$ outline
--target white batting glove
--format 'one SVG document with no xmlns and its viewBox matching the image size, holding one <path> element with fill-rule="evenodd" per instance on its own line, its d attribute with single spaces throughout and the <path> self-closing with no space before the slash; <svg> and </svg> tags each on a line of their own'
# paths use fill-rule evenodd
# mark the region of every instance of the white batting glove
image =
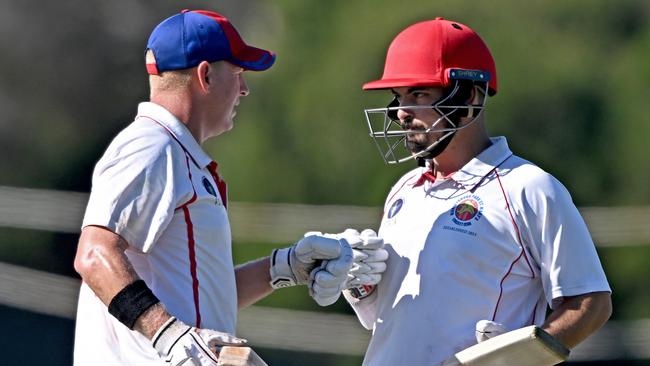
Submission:
<svg viewBox="0 0 650 366">
<path fill-rule="evenodd" d="M 280 249 L 276 249 L 272 252 L 270 265 L 271 285 L 275 289 L 298 285 L 305 285 L 311 282 L 310 274 L 316 267 L 320 266 L 323 261 L 338 258 L 344 249 L 349 247 L 346 241 L 336 238 L 323 236 L 311 233 L 307 233 L 305 237 L 289 248 Z"/>
<path fill-rule="evenodd" d="M 384 242 L 372 229 L 365 229 L 360 233 L 353 229 L 348 229 L 338 235 L 346 240 L 353 249 L 354 263 L 349 273 L 347 284 L 347 288 L 352 288 L 364 285 L 376 285 L 381 281 L 382 275 L 386 268 L 386 261 L 388 258 L 388 252 L 383 248 Z"/>
<path fill-rule="evenodd" d="M 216 366 L 218 362 L 218 354 L 222 346 L 242 346 L 247 344 L 247 340 L 235 337 L 229 334 L 207 329 L 199 329 L 188 325 L 173 317 L 172 317 L 158 329 L 152 340 L 154 347 L 167 366 Z"/>
<path fill-rule="evenodd" d="M 352 229 L 346 229 L 345 231 L 337 234 L 323 234 L 319 232 L 310 232 L 305 235 L 320 235 L 330 238 L 344 239 L 352 248 L 353 256 L 353 262 L 344 284 L 336 283 L 333 279 L 325 283 L 318 283 L 312 295 L 317 302 L 322 305 L 324 304 L 328 305 L 336 301 L 339 289 L 349 289 L 351 295 L 356 298 L 362 298 L 371 294 L 374 290 L 374 286 L 381 281 L 382 274 L 386 270 L 386 266 L 385 262 L 388 257 L 388 253 L 383 247 L 384 243 L 382 238 L 377 237 L 377 235 L 372 229 L 367 229 L 360 233 L 356 230 Z"/>
<path fill-rule="evenodd" d="M 507 330 L 503 324 L 488 320 L 481 320 L 476 323 L 475 337 L 478 343 L 485 341 L 489 339 L 507 332 Z"/>
<path fill-rule="evenodd" d="M 345 243 L 341 251 L 341 255 L 337 258 L 323 262 L 320 267 L 314 269 L 311 273 L 311 281 L 309 285 L 309 293 L 319 305 L 324 306 L 330 305 L 337 301 L 341 293 L 346 287 L 350 270 L 353 265 L 353 256 L 352 249 L 344 239 L 340 241 Z"/>
</svg>

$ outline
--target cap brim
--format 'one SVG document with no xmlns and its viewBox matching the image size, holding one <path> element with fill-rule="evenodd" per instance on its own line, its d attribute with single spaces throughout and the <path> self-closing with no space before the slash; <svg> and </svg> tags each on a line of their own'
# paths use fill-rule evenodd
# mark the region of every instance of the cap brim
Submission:
<svg viewBox="0 0 650 366">
<path fill-rule="evenodd" d="M 394 78 L 392 79 L 382 79 L 373 81 L 366 83 L 362 86 L 363 90 L 368 90 L 385 89 L 401 87 L 430 87 L 445 86 L 441 81 L 437 79 L 415 78 Z"/>
<path fill-rule="evenodd" d="M 269 51 L 250 46 L 246 46 L 243 50 L 236 55 L 234 55 L 230 62 L 247 70 L 258 71 L 263 71 L 269 68 L 274 64 L 276 57 L 274 53 Z"/>
</svg>

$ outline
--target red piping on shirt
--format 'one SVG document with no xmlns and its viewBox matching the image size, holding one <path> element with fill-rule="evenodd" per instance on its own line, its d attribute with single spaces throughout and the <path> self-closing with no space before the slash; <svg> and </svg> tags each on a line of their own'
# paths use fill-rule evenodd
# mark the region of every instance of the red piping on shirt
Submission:
<svg viewBox="0 0 650 366">
<path fill-rule="evenodd" d="M 507 197 L 499 175 L 497 170 L 495 168 L 495 173 L 501 189 L 503 195 L 506 202 L 506 207 L 507 209 L 517 235 L 517 239 L 519 244 L 522 249 L 522 253 L 531 272 L 532 279 L 536 277 L 533 271 L 532 267 L 528 258 L 521 238 L 520 231 L 512 213 L 509 202 Z"/>
<path fill-rule="evenodd" d="M 182 208 L 187 230 L 188 254 L 190 265 L 190 271 L 192 282 L 193 297 L 196 316 L 196 327 L 200 329 L 201 323 L 201 318 L 199 298 L 199 284 L 197 272 L 197 266 L 195 248 L 195 243 L 193 229 L 193 224 L 188 206 L 198 198 L 192 182 L 192 177 L 189 159 L 191 158 L 194 163 L 198 165 L 191 155 L 187 150 L 171 131 L 165 126 L 151 117 L 142 116 L 151 120 L 164 128 L 177 143 L 178 143 L 185 153 L 186 157 L 186 162 L 190 184 L 192 186 L 193 194 L 189 200 L 174 210 L 176 211 Z"/>
<path fill-rule="evenodd" d="M 192 282 L 193 297 L 196 315 L 196 327 L 200 329 L 201 323 L 201 318 L 199 300 L 199 284 L 197 272 L 197 266 L 195 250 L 195 243 L 193 229 L 193 224 L 188 206 L 197 199 L 197 195 L 192 183 L 192 178 L 188 155 L 186 152 L 186 161 L 190 183 L 192 185 L 193 193 L 192 198 L 181 206 L 178 208 L 182 208 L 187 230 L 188 250 L 188 254 L 190 265 L 190 270 Z"/>
<path fill-rule="evenodd" d="M 416 176 L 416 174 L 414 174 L 406 179 L 405 179 L 401 186 L 397 189 L 393 195 L 391 195 L 387 201 L 388 202 L 390 202 L 395 195 L 409 182 L 409 180 Z"/>
<path fill-rule="evenodd" d="M 223 204 L 227 210 L 228 197 L 227 199 L 227 186 L 225 181 L 221 179 L 217 171 L 218 165 L 215 161 L 210 162 L 207 167 L 210 173 L 215 181 Z"/>
<path fill-rule="evenodd" d="M 168 132 L 171 137 L 175 140 L 184 151 L 192 160 L 195 165 L 200 169 L 202 168 L 188 151 L 185 147 L 170 129 L 166 126 L 155 119 L 151 117 L 142 115 L 141 117 L 149 119 L 159 125 Z"/>
<path fill-rule="evenodd" d="M 513 215 L 510 206 L 509 202 L 502 183 L 499 175 L 496 169 L 494 171 L 498 181 L 504 198 L 506 202 L 506 209 L 507 209 L 517 235 L 517 239 L 521 249 L 521 251 L 515 260 L 511 264 L 509 269 L 505 275 L 502 278 L 500 282 L 500 291 L 498 299 L 493 312 L 492 321 L 495 321 L 497 312 L 503 293 L 503 284 L 505 280 L 510 274 L 514 266 L 519 260 L 520 258 L 524 257 L 529 268 L 530 269 L 532 278 L 536 278 L 526 254 L 526 252 L 522 242 L 520 232 Z"/>
<path fill-rule="evenodd" d="M 511 273 L 512 269 L 518 260 L 522 257 L 522 253 L 520 253 L 518 257 L 512 262 L 509 269 L 505 275 L 502 278 L 500 282 L 500 291 L 498 299 L 494 310 L 493 315 L 491 320 L 495 322 L 496 316 L 496 315 L 503 293 L 503 284 L 505 280 L 509 275 Z"/>
<path fill-rule="evenodd" d="M 197 267 L 195 251 L 195 244 L 193 232 L 193 226 L 188 206 L 186 204 L 182 207 L 187 227 L 188 245 L 188 252 L 190 264 L 190 269 L 192 280 L 193 297 L 194 301 L 196 316 L 196 327 L 199 328 L 201 327 L 201 316 L 199 302 L 199 283 L 197 273 Z"/>
</svg>

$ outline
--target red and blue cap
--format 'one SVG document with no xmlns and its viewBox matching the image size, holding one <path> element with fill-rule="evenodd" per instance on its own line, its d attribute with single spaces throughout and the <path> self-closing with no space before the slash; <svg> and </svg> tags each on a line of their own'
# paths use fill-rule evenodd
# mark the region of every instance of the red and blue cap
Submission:
<svg viewBox="0 0 650 366">
<path fill-rule="evenodd" d="M 186 69 L 194 67 L 203 61 L 211 62 L 222 61 L 227 61 L 246 70 L 261 71 L 265 70 L 272 66 L 277 56 L 272 52 L 251 46 L 245 43 L 235 28 L 226 17 L 215 12 L 202 10 L 183 10 L 182 12 L 166 19 L 155 28 L 148 40 L 147 49 L 152 51 L 155 58 L 155 63 L 148 63 L 146 67 L 149 74 L 157 75 L 165 71 Z"/>
</svg>

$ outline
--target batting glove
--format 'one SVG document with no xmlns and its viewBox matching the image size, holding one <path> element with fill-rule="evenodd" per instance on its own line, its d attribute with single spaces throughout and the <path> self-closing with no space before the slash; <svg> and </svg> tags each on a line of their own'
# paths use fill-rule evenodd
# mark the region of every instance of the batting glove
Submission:
<svg viewBox="0 0 650 366">
<path fill-rule="evenodd" d="M 152 341 L 154 347 L 165 363 L 165 365 L 174 366 L 216 366 L 218 362 L 218 354 L 222 346 L 241 346 L 246 345 L 247 340 L 235 337 L 229 334 L 207 329 L 200 329 L 191 327 L 172 316 L 155 334 Z"/>
<path fill-rule="evenodd" d="M 475 337 L 478 343 L 482 342 L 507 332 L 507 330 L 504 325 L 493 321 L 487 320 L 481 320 L 476 323 Z"/>
<path fill-rule="evenodd" d="M 338 235 L 346 240 L 353 249 L 354 263 L 349 273 L 347 284 L 347 288 L 354 288 L 364 285 L 376 285 L 381 281 L 382 275 L 386 268 L 386 261 L 388 258 L 388 252 L 383 248 L 384 242 L 372 229 L 366 229 L 360 233 L 353 229 L 349 229 Z"/>
<path fill-rule="evenodd" d="M 351 296 L 358 299 L 364 298 L 368 296 L 374 291 L 375 287 L 381 280 L 383 272 L 386 270 L 386 261 L 388 258 L 388 252 L 383 248 L 384 242 L 372 229 L 365 229 L 360 234 L 357 230 L 351 229 L 347 229 L 343 232 L 338 234 L 325 234 L 345 239 L 353 249 L 354 262 L 348 275 L 345 287 Z"/>
<path fill-rule="evenodd" d="M 270 283 L 272 287 L 276 289 L 297 285 L 307 285 L 314 280 L 310 276 L 312 271 L 319 266 L 325 260 L 334 259 L 340 257 L 343 251 L 349 249 L 349 245 L 344 240 L 315 234 L 313 232 L 305 234 L 305 237 L 291 247 L 282 249 L 276 249 L 272 252 L 270 270 L 271 279 Z"/>
<path fill-rule="evenodd" d="M 346 229 L 343 233 L 334 234 L 315 232 L 309 232 L 304 235 L 317 235 L 329 238 L 342 239 L 346 241 L 352 249 L 353 257 L 353 263 L 343 284 L 335 281 L 341 278 L 334 279 L 324 273 L 320 276 L 328 279 L 324 281 L 315 281 L 314 287 L 310 293 L 317 303 L 324 305 L 329 305 L 338 299 L 338 290 L 349 290 L 350 295 L 356 298 L 364 298 L 373 292 L 376 284 L 380 282 L 383 273 L 386 269 L 386 261 L 389 253 L 383 248 L 384 242 L 373 230 L 367 229 L 360 233 L 353 229 Z"/>
<path fill-rule="evenodd" d="M 330 305 L 337 301 L 341 293 L 347 286 L 347 282 L 349 274 L 354 262 L 352 249 L 345 240 L 340 240 L 347 245 L 342 246 L 341 255 L 337 258 L 323 262 L 320 267 L 313 270 L 310 275 L 311 281 L 309 284 L 309 293 L 319 305 L 324 306 Z"/>
</svg>

